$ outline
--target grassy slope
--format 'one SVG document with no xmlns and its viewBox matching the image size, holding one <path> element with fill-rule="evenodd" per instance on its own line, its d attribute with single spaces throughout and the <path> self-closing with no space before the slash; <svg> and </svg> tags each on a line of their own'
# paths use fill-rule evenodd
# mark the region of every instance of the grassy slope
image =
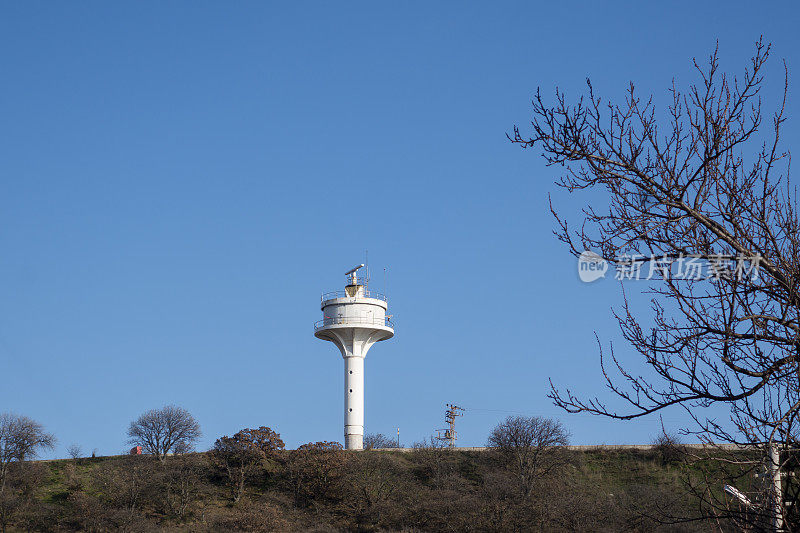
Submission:
<svg viewBox="0 0 800 533">
<path fill-rule="evenodd" d="M 595 494 L 606 495 L 611 498 L 631 491 L 632 486 L 663 490 L 678 495 L 683 492 L 682 469 L 679 465 L 665 464 L 654 451 L 623 450 L 570 452 L 570 462 L 567 472 L 559 478 L 572 481 L 572 487 L 592 487 Z M 91 496 L 101 496 L 93 482 L 94 474 L 102 467 L 121 465 L 125 457 L 101 457 L 75 460 L 59 460 L 43 462 L 49 470 L 49 479 L 41 488 L 37 495 L 43 502 L 65 508 L 69 505 L 70 487 L 74 490 L 76 480 L 81 484 L 83 492 Z M 276 508 L 292 529 L 304 529 L 313 524 L 326 523 L 335 528 L 348 527 L 346 517 L 342 517 L 342 511 L 328 508 L 298 509 L 294 507 L 292 498 L 284 485 L 274 482 L 256 486 L 248 486 L 246 499 L 267 501 Z M 477 486 L 486 472 L 496 466 L 485 452 L 455 451 L 452 459 L 461 478 Z M 230 507 L 227 488 L 220 482 L 207 485 L 205 500 L 205 509 L 221 509 Z M 391 455 L 393 462 L 415 479 L 419 479 L 418 466 L 412 454 L 397 452 L 365 452 Z M 183 530 L 196 530 L 191 523 L 179 524 L 173 520 L 167 520 L 151 509 L 145 509 L 146 514 L 163 526 Z M 425 486 L 426 482 L 422 479 L 419 487 Z M 201 461 L 202 454 L 196 454 Z"/>
</svg>

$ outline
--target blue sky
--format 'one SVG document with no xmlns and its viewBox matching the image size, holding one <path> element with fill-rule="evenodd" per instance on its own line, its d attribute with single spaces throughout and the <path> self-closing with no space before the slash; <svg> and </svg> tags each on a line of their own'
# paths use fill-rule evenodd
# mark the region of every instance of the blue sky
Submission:
<svg viewBox="0 0 800 533">
<path fill-rule="evenodd" d="M 490 428 L 509 412 L 560 417 L 578 443 L 648 443 L 660 428 L 657 418 L 626 422 L 563 414 L 546 399 L 548 378 L 585 393 L 602 393 L 594 331 L 605 341 L 619 340 L 609 308 L 620 301 L 619 289 L 609 280 L 586 286 L 578 280 L 574 260 L 553 236 L 547 194 L 568 213 L 597 196 L 570 198 L 551 185 L 559 170 L 545 167 L 537 152 L 511 146 L 504 133 L 529 122 L 530 99 L 538 85 L 548 94 L 557 85 L 576 95 L 588 75 L 600 93 L 619 99 L 630 79 L 643 92 L 663 95 L 673 76 L 680 86 L 692 81 L 691 57 L 705 57 L 719 40 L 724 69 L 740 71 L 760 33 L 775 46 L 767 97 L 782 83 L 781 57 L 789 63 L 791 87 L 797 87 L 798 10 L 791 2 L 763 11 L 742 2 L 620 3 L 364 3 L 168 2 L 107 3 L 7 2 L 0 6 L 0 274 L 0 409 L 32 416 L 58 436 L 57 457 L 73 442 L 107 455 L 125 450 L 127 423 L 145 410 L 173 402 L 192 411 L 204 429 L 200 449 L 244 427 L 271 425 L 291 448 L 308 441 L 342 440 L 342 361 L 336 348 L 313 337 L 320 292 L 341 289 L 344 271 L 361 261 L 367 248 L 377 288 L 382 290 L 384 266 L 397 336 L 372 348 L 366 360 L 366 432 L 400 433 L 407 445 L 442 427 L 445 402 L 471 407 L 458 422 L 461 445 L 483 445 Z M 797 100 L 790 100 L 785 138 L 789 147 L 798 137 Z M 664 414 L 665 426 L 678 427 L 684 417 L 678 411 Z"/>
</svg>

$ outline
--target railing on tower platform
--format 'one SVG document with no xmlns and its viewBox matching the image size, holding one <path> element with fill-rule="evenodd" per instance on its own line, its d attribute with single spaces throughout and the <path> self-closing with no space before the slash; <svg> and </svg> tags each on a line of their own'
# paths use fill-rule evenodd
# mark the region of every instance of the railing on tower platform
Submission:
<svg viewBox="0 0 800 533">
<path fill-rule="evenodd" d="M 354 298 L 371 298 L 381 300 L 388 303 L 387 297 L 383 294 L 375 291 L 371 291 L 365 288 Z M 340 298 L 346 298 L 350 297 L 345 290 L 338 290 L 340 291 L 335 291 L 323 293 L 321 297 L 322 302 L 329 300 Z"/>
<path fill-rule="evenodd" d="M 332 325 L 346 325 L 369 326 L 381 326 L 394 328 L 393 322 L 387 317 L 380 318 L 368 317 L 343 316 L 339 317 L 327 317 L 314 323 L 314 327 L 315 331 Z"/>
</svg>

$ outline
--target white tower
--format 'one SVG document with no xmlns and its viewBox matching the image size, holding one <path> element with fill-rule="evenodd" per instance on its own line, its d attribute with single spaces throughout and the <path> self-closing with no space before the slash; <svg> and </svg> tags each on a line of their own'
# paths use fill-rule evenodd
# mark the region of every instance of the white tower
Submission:
<svg viewBox="0 0 800 533">
<path fill-rule="evenodd" d="M 369 291 L 367 274 L 360 278 L 357 271 L 366 265 L 362 264 L 346 272 L 347 284 L 344 290 L 323 294 L 321 300 L 323 319 L 315 323 L 315 336 L 323 340 L 331 341 L 338 347 L 345 362 L 344 387 L 344 425 L 345 449 L 363 450 L 364 403 L 364 359 L 371 346 L 376 342 L 391 338 L 394 334 L 393 325 L 387 316 L 387 300 L 385 295 Z"/>
</svg>

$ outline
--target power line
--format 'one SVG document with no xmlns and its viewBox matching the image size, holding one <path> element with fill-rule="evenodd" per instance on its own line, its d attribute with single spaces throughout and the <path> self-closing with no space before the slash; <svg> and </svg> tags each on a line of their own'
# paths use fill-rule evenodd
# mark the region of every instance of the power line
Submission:
<svg viewBox="0 0 800 533">
<path fill-rule="evenodd" d="M 498 409 L 477 408 L 471 407 L 464 407 L 463 409 L 467 411 L 473 411 L 486 412 L 506 414 L 524 416 L 539 416 L 541 415 L 536 415 L 529 412 L 523 412 Z M 670 422 L 683 422 L 684 419 L 673 417 L 664 417 L 663 420 Z"/>
<path fill-rule="evenodd" d="M 513 414 L 525 416 L 531 416 L 530 413 L 525 413 L 521 412 L 504 410 L 494 409 L 478 408 L 468 407 L 464 407 L 465 410 L 469 411 L 473 411 L 494 412 L 508 414 Z"/>
</svg>

